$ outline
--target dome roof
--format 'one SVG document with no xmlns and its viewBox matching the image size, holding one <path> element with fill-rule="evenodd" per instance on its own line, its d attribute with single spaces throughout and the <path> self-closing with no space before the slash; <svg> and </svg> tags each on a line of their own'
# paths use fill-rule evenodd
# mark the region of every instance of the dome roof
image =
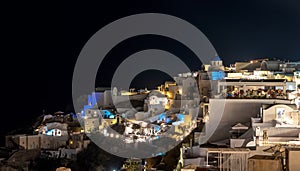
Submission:
<svg viewBox="0 0 300 171">
<path fill-rule="evenodd" d="M 213 61 L 222 61 L 220 57 L 219 56 L 215 56 L 212 60 Z"/>
</svg>

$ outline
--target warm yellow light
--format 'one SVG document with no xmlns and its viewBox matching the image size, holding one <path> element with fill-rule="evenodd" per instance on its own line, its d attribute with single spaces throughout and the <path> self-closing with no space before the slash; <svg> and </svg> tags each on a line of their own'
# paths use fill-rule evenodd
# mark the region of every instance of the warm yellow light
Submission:
<svg viewBox="0 0 300 171">
<path fill-rule="evenodd" d="M 163 107 L 168 110 L 172 107 L 171 106 L 167 104 L 168 105 L 166 105 Z"/>
<path fill-rule="evenodd" d="M 168 98 L 172 98 L 172 93 L 169 92 L 167 92 L 166 96 L 167 94 Z"/>
<path fill-rule="evenodd" d="M 180 89 L 178 90 L 179 94 L 182 94 L 182 89 Z"/>
</svg>

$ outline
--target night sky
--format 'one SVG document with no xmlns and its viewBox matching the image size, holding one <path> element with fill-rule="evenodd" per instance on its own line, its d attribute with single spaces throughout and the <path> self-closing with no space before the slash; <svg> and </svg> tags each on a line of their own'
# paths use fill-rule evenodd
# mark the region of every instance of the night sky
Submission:
<svg viewBox="0 0 300 171">
<path fill-rule="evenodd" d="M 69 2 L 52 4 L 26 3 L 1 5 L 2 13 L 4 18 L 1 22 L 2 36 L 2 74 L 3 98 L 5 102 L 3 106 L 1 132 L 1 137 L 8 131 L 31 123 L 35 117 L 41 115 L 44 108 L 48 114 L 59 110 L 69 112 L 73 110 L 72 106 L 71 85 L 73 70 L 78 56 L 83 46 L 94 33 L 111 22 L 125 16 L 141 13 L 163 13 L 173 15 L 188 21 L 200 29 L 209 39 L 226 65 L 238 61 L 244 61 L 249 59 L 266 57 L 284 59 L 293 61 L 300 60 L 300 1 L 296 0 L 284 1 L 280 0 L 258 1 L 236 1 L 232 0 L 214 1 L 210 0 L 200 1 L 143 1 L 110 1 L 99 3 L 79 3 Z M 100 66 L 96 86 L 109 86 L 110 80 L 114 71 L 122 61 L 135 52 L 145 49 L 156 48 L 168 51 L 178 56 L 193 70 L 199 69 L 201 64 L 190 50 L 178 42 L 161 36 L 138 36 L 124 41 L 114 47 L 104 60 L 104 64 Z M 171 77 L 157 71 L 147 71 L 137 77 L 131 84 L 137 87 L 152 87 Z"/>
</svg>

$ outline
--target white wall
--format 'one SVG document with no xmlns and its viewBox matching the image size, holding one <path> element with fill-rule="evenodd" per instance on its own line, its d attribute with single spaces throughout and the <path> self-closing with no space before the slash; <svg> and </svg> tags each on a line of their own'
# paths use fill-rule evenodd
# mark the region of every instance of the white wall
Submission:
<svg viewBox="0 0 300 171">
<path fill-rule="evenodd" d="M 208 141 L 213 142 L 222 140 L 226 139 L 230 137 L 229 131 L 233 125 L 239 122 L 243 123 L 244 122 L 251 122 L 251 117 L 256 117 L 259 112 L 260 108 L 262 104 L 268 104 L 281 103 L 290 104 L 290 101 L 286 100 L 262 99 L 210 99 L 209 104 L 209 122 L 205 126 L 206 131 L 205 136 L 200 137 L 200 145 Z"/>
</svg>

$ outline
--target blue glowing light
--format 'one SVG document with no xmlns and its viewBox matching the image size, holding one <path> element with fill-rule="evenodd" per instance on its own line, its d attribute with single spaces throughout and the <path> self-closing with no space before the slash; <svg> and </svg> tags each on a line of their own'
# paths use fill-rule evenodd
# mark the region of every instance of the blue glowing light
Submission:
<svg viewBox="0 0 300 171">
<path fill-rule="evenodd" d="M 51 136 L 61 136 L 61 130 L 57 129 L 52 129 L 48 131 L 44 134 Z"/>
<path fill-rule="evenodd" d="M 156 155 L 158 156 L 164 156 L 166 154 L 161 152 Z"/>
<path fill-rule="evenodd" d="M 46 132 L 46 135 L 54 135 L 54 130 L 50 130 Z"/>
<path fill-rule="evenodd" d="M 77 118 L 76 114 L 72 113 L 70 113 L 70 114 L 73 119 L 76 119 Z"/>
<path fill-rule="evenodd" d="M 159 131 L 161 127 L 157 125 L 154 126 L 155 131 Z"/>
<path fill-rule="evenodd" d="M 90 105 L 92 105 L 92 100 L 93 102 L 92 97 L 91 95 L 88 95 L 88 105 L 92 106 Z"/>
<path fill-rule="evenodd" d="M 177 117 L 179 121 L 184 121 L 184 119 L 185 115 L 183 114 L 177 114 Z"/>
<path fill-rule="evenodd" d="M 160 118 L 161 122 L 163 119 L 164 121 L 166 117 L 166 113 L 162 113 L 161 115 L 160 113 Z"/>
<path fill-rule="evenodd" d="M 101 93 L 97 92 L 93 92 L 92 95 L 92 99 L 94 104 L 95 104 L 99 101 L 101 97 Z"/>
<path fill-rule="evenodd" d="M 171 118 L 166 118 L 165 121 L 166 123 L 170 123 L 172 121 Z"/>
<path fill-rule="evenodd" d="M 220 57 L 219 56 L 215 56 L 212 61 L 222 61 Z"/>
<path fill-rule="evenodd" d="M 100 99 L 101 96 L 99 92 L 94 92 L 90 95 L 88 95 L 88 105 L 93 106 L 97 105 L 97 103 Z"/>
<path fill-rule="evenodd" d="M 222 71 L 213 71 L 212 74 L 212 80 L 221 80 L 225 77 L 225 73 Z"/>
<path fill-rule="evenodd" d="M 102 117 L 105 118 L 114 119 L 115 117 L 115 115 L 109 111 L 107 110 L 102 110 L 101 113 L 102 113 Z"/>
</svg>

